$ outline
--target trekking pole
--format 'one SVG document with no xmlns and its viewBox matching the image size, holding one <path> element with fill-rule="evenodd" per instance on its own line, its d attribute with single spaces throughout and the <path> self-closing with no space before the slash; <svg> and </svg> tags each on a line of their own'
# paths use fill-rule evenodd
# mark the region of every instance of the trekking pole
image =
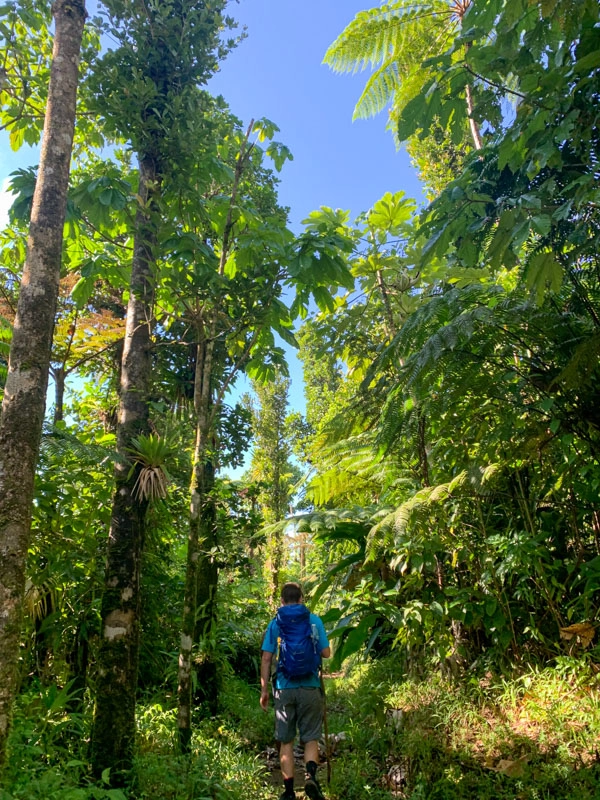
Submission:
<svg viewBox="0 0 600 800">
<path fill-rule="evenodd" d="M 320 675 L 320 680 L 323 699 L 323 720 L 325 744 L 325 751 L 327 767 L 327 785 L 329 786 L 331 779 L 331 756 L 329 735 L 328 728 L 327 705 L 326 695 L 323 674 L 321 668 Z"/>
</svg>

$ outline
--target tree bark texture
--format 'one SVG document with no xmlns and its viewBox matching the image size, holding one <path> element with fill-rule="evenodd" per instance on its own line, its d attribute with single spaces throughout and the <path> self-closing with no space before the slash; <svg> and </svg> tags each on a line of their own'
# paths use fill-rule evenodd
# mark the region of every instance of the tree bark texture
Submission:
<svg viewBox="0 0 600 800">
<path fill-rule="evenodd" d="M 39 168 L 32 208 L 25 267 L 21 283 L 0 422 L 0 769 L 4 766 L 11 707 L 17 688 L 17 672 L 26 559 L 29 543 L 34 479 L 43 422 L 61 264 L 62 242 L 75 120 L 80 51 L 86 11 L 83 0 L 57 0 L 54 4 L 55 35 Z"/>
<path fill-rule="evenodd" d="M 119 456 L 115 469 L 115 488 L 107 552 L 107 560 L 101 613 L 102 621 L 96 685 L 96 701 L 92 737 L 92 767 L 94 775 L 99 776 L 107 768 L 111 768 L 111 780 L 116 786 L 125 782 L 132 763 L 135 735 L 135 705 L 139 651 L 140 609 L 140 576 L 147 501 L 136 494 L 135 484 L 141 468 L 132 461 L 131 449 L 133 437 L 149 433 L 148 399 L 151 379 L 151 340 L 154 291 L 154 248 L 156 240 L 155 225 L 151 211 L 153 194 L 157 191 L 157 170 L 151 157 L 140 161 L 139 195 L 141 200 L 137 215 L 131 281 L 121 371 L 119 416 L 117 428 L 117 448 Z"/>
</svg>

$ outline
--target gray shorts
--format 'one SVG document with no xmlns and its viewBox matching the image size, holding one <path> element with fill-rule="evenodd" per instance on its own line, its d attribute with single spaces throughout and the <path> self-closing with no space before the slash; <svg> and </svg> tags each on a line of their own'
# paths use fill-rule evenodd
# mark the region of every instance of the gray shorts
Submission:
<svg viewBox="0 0 600 800">
<path fill-rule="evenodd" d="M 323 718 L 323 699 L 321 689 L 317 687 L 299 687 L 287 689 L 274 689 L 275 727 L 275 739 L 280 742 L 287 743 L 294 740 L 298 729 L 301 743 L 320 740 Z"/>
</svg>

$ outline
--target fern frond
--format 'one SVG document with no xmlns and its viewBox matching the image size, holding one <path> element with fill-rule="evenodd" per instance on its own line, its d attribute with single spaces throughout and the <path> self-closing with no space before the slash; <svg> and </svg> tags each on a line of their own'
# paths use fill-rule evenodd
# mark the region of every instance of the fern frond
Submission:
<svg viewBox="0 0 600 800">
<path fill-rule="evenodd" d="M 368 432 L 360 435 L 350 436 L 345 439 L 328 445 L 324 444 L 320 447 L 319 459 L 322 463 L 319 472 L 313 479 L 307 490 L 307 495 L 315 505 L 322 506 L 334 502 L 341 505 L 351 502 L 362 502 L 369 503 L 374 496 L 381 500 L 400 477 L 397 466 L 392 460 L 383 458 L 378 452 L 374 444 L 372 433 Z"/>
<path fill-rule="evenodd" d="M 566 365 L 557 377 L 553 380 L 553 385 L 562 386 L 567 389 L 579 388 L 589 381 L 594 371 L 597 369 L 598 359 L 600 355 L 600 334 L 594 334 L 589 338 L 580 343 L 575 349 L 572 356 Z"/>
<path fill-rule="evenodd" d="M 370 563 L 374 562 L 380 553 L 391 550 L 395 542 L 395 512 L 387 512 L 381 520 L 371 527 L 368 534 L 366 555 L 365 562 Z"/>
<path fill-rule="evenodd" d="M 372 527 L 368 535 L 366 549 L 366 562 L 372 562 L 385 553 L 396 552 L 403 549 L 406 541 L 417 533 L 426 538 L 432 538 L 431 524 L 433 519 L 443 518 L 442 510 L 448 502 L 478 494 L 483 490 L 484 483 L 489 482 L 500 473 L 500 465 L 496 463 L 485 465 L 473 465 L 468 469 L 463 470 L 449 481 L 430 487 L 424 487 L 404 502 L 395 511 L 386 514 L 383 520 Z"/>
<path fill-rule="evenodd" d="M 50 426 L 45 426 L 41 442 L 41 454 L 48 458 L 57 458 L 70 457 L 79 460 L 83 463 L 101 465 L 107 462 L 114 462 L 117 457 L 116 450 L 97 444 L 84 442 L 73 434 L 67 431 L 54 429 Z"/>
<path fill-rule="evenodd" d="M 401 51 L 414 53 L 414 59 L 423 59 L 423 54 L 411 48 L 411 40 L 420 28 L 435 26 L 450 19 L 452 13 L 449 4 L 441 0 L 430 0 L 430 2 L 417 3 L 401 1 L 359 12 L 353 20 L 327 50 L 323 61 L 337 72 L 355 72 L 380 64 Z"/>
<path fill-rule="evenodd" d="M 382 111 L 390 103 L 400 86 L 397 63 L 392 60 L 386 62 L 370 76 L 354 109 L 353 120 L 369 118 Z"/>
</svg>

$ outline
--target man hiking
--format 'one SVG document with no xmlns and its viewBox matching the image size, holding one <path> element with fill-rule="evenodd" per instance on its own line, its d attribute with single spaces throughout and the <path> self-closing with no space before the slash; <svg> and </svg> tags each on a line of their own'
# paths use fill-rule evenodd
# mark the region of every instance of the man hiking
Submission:
<svg viewBox="0 0 600 800">
<path fill-rule="evenodd" d="M 305 779 L 305 793 L 312 800 L 325 800 L 316 776 L 318 761 L 318 742 L 321 736 L 324 708 L 324 702 L 319 674 L 321 659 L 330 657 L 331 651 L 323 623 L 319 617 L 309 612 L 303 602 L 303 592 L 298 583 L 287 583 L 282 587 L 281 598 L 282 605 L 266 630 L 262 646 L 260 703 L 265 712 L 269 704 L 269 684 L 273 655 L 278 652 L 277 666 L 273 679 L 273 691 L 275 714 L 275 739 L 280 745 L 280 763 L 285 789 L 279 800 L 295 800 L 294 785 L 294 740 L 298 729 L 300 740 L 304 745 Z"/>
</svg>

